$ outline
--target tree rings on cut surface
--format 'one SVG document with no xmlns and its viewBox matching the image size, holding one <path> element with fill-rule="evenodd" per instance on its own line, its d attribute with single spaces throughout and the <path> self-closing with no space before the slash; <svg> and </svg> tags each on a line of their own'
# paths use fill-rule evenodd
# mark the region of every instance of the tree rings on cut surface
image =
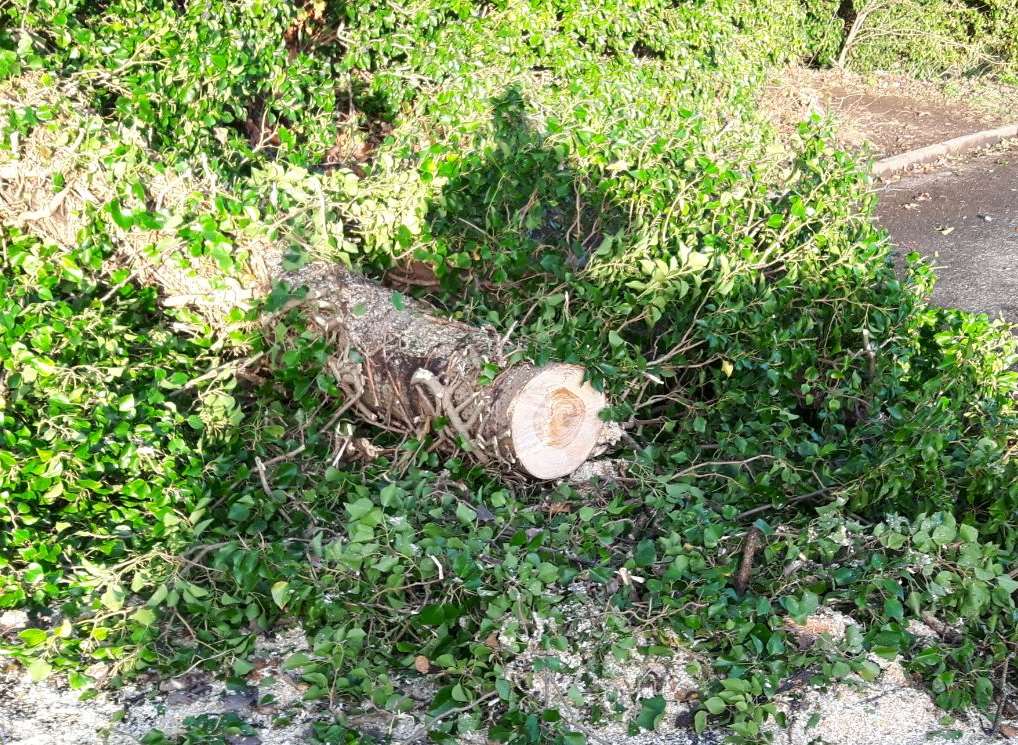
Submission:
<svg viewBox="0 0 1018 745">
<path fill-rule="evenodd" d="M 606 403 L 605 396 L 583 380 L 584 372 L 582 367 L 565 364 L 553 364 L 536 370 L 512 401 L 510 411 L 510 432 L 514 451 L 520 467 L 531 476 L 540 479 L 551 479 L 568 475 L 585 462 L 599 442 L 603 424 L 598 414 Z"/>
</svg>

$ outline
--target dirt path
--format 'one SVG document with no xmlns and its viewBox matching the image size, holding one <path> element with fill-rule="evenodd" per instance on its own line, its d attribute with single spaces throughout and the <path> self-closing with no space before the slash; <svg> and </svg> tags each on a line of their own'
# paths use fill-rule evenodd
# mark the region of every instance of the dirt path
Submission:
<svg viewBox="0 0 1018 745">
<path fill-rule="evenodd" d="M 888 232 L 900 267 L 909 251 L 919 252 L 936 267 L 939 280 L 931 297 L 935 304 L 983 313 L 1018 323 L 1018 140 L 1011 140 L 987 149 L 944 160 L 892 178 L 888 183 L 878 182 L 879 196 L 877 219 Z M 1018 121 L 1018 88 L 982 81 L 922 82 L 886 73 L 865 78 L 848 73 L 792 67 L 777 75 L 762 103 L 772 121 L 791 137 L 794 124 L 813 113 L 829 116 L 844 147 L 866 151 L 876 160 L 964 135 Z"/>
<path fill-rule="evenodd" d="M 875 158 L 885 157 L 939 142 L 972 132 L 999 126 L 1018 119 L 1018 88 L 994 84 L 984 81 L 923 82 L 888 73 L 864 77 L 834 70 L 815 70 L 799 67 L 791 67 L 782 71 L 767 88 L 763 104 L 771 119 L 783 130 L 787 130 L 812 113 L 832 116 L 843 144 L 851 148 L 867 148 Z"/>
</svg>

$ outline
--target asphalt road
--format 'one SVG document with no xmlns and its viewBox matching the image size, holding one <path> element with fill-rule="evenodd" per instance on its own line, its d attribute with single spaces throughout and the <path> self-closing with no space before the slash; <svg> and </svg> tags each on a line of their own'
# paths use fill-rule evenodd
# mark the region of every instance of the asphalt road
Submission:
<svg viewBox="0 0 1018 745">
<path fill-rule="evenodd" d="M 877 214 L 879 223 L 887 229 L 901 259 L 909 252 L 916 251 L 929 258 L 936 268 L 939 279 L 931 300 L 940 305 L 984 313 L 1018 323 L 1018 145 L 991 149 L 922 173 L 908 175 L 883 187 L 879 195 Z"/>
</svg>

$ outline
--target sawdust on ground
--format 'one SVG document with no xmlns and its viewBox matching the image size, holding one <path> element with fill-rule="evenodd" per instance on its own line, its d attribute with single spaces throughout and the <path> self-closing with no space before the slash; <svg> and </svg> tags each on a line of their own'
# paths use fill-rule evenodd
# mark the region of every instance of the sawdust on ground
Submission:
<svg viewBox="0 0 1018 745">
<path fill-rule="evenodd" d="M 594 745 L 719 745 L 727 734 L 722 730 L 693 733 L 690 716 L 699 707 L 699 690 L 710 675 L 710 661 L 682 646 L 677 638 L 638 638 L 638 647 L 653 641 L 658 648 L 669 647 L 668 655 L 633 654 L 603 658 L 605 647 L 618 643 L 622 633 L 610 610 L 584 601 L 568 606 L 559 621 L 536 618 L 524 626 L 506 627 L 498 643 L 516 652 L 504 674 L 542 705 L 555 708 Z M 281 669 L 290 654 L 309 648 L 302 630 L 294 626 L 258 640 L 253 657 L 257 667 L 248 677 L 249 689 L 237 690 L 203 674 L 169 680 L 147 679 L 119 691 L 102 693 L 84 702 L 58 678 L 32 685 L 24 671 L 13 665 L 0 669 L 0 744 L 5 745 L 132 745 L 154 728 L 171 737 L 181 734 L 187 717 L 232 711 L 253 726 L 258 735 L 236 740 L 235 745 L 298 745 L 309 742 L 311 722 L 330 713 L 326 704 L 302 701 L 303 686 L 298 675 Z M 956 718 L 937 708 L 928 692 L 916 683 L 898 661 L 871 657 L 882 673 L 870 684 L 853 676 L 826 687 L 810 687 L 804 679 L 776 699 L 787 720 L 786 726 L 770 725 L 775 742 L 791 745 L 923 745 L 938 741 L 980 745 L 1009 741 L 986 735 L 990 720 L 977 711 Z M 434 689 L 427 676 L 401 682 L 420 707 L 406 714 L 351 717 L 363 731 L 401 745 L 418 745 L 427 742 L 424 708 Z M 830 645 L 833 652 L 855 620 L 831 609 L 823 609 L 792 630 L 803 644 Z M 656 696 L 663 697 L 666 708 L 656 731 L 632 733 L 631 726 L 643 700 Z M 938 633 L 914 620 L 908 631 L 931 644 L 939 643 Z M 567 650 L 556 649 L 547 642 L 564 633 L 574 642 Z M 485 745 L 486 737 L 482 732 L 461 738 L 462 745 Z M 588 723 L 591 706 L 607 713 L 599 724 Z M 1005 717 L 1003 734 L 1018 732 L 1018 722 Z M 420 696 L 408 690 L 420 686 Z"/>
</svg>

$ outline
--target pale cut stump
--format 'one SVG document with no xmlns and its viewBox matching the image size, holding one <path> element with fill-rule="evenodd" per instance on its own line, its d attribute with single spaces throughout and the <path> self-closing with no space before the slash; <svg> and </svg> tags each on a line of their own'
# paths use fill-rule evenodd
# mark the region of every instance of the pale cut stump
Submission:
<svg viewBox="0 0 1018 745">
<path fill-rule="evenodd" d="M 440 421 L 436 434 L 447 452 L 463 449 L 484 465 L 538 479 L 552 479 L 570 474 L 603 445 L 610 432 L 598 415 L 606 403 L 604 395 L 585 382 L 583 367 L 555 362 L 538 368 L 527 362 L 507 365 L 501 350 L 503 340 L 491 331 L 436 316 L 428 305 L 412 299 L 395 300 L 392 291 L 337 265 L 317 262 L 292 273 L 279 273 L 293 287 L 309 288 L 301 302 L 308 306 L 310 319 L 339 350 L 329 361 L 330 370 L 361 417 L 391 431 L 421 436 Z M 489 384 L 482 380 L 487 364 L 503 368 Z"/>
</svg>

